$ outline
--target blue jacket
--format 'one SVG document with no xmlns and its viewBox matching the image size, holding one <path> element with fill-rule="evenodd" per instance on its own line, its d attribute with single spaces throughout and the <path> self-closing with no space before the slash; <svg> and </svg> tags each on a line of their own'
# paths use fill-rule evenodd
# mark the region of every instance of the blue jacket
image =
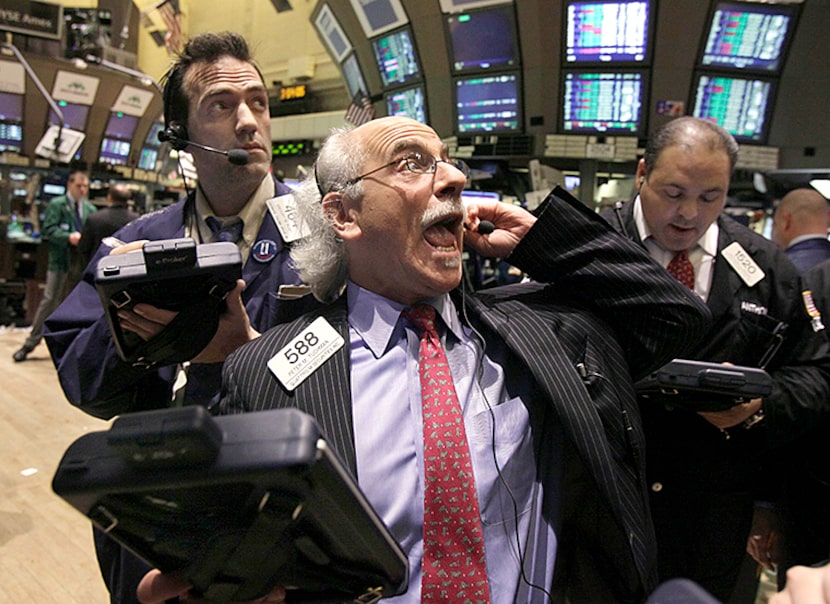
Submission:
<svg viewBox="0 0 830 604">
<path fill-rule="evenodd" d="M 148 368 L 136 367 L 121 360 L 116 351 L 99 295 L 94 284 L 95 268 L 100 258 L 109 253 L 109 247 L 101 246 L 85 270 L 81 281 L 44 324 L 44 335 L 58 373 L 60 383 L 69 401 L 91 415 L 106 419 L 127 411 L 137 411 L 161 407 L 170 403 L 177 366 Z M 278 299 L 277 292 L 281 284 L 300 284 L 299 277 L 290 265 L 289 250 L 270 214 L 267 211 L 256 241 L 271 240 L 276 244 L 276 254 L 270 262 L 258 262 L 252 253 L 243 268 L 243 278 L 247 284 L 242 297 L 252 325 L 260 332 L 309 308 L 310 300 L 287 301 Z M 125 242 L 143 239 L 156 240 L 185 237 L 185 208 L 193 205 L 192 194 L 189 201 L 180 201 L 157 211 L 146 214 L 119 230 L 114 236 Z M 191 366 L 198 369 L 203 391 L 205 384 L 215 384 L 217 392 L 221 379 L 221 363 L 213 365 Z M 285 185 L 277 183 L 276 195 L 291 192 Z"/>
<path fill-rule="evenodd" d="M 814 238 L 803 240 L 788 247 L 785 252 L 798 270 L 802 273 L 826 260 L 830 259 L 830 241 L 826 238 Z"/>
</svg>

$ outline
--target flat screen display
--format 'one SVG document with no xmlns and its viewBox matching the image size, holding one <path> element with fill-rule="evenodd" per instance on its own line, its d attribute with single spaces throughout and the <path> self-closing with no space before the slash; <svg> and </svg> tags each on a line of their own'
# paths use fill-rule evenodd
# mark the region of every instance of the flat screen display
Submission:
<svg viewBox="0 0 830 604">
<path fill-rule="evenodd" d="M 515 19 L 513 5 L 505 5 L 477 11 L 448 15 L 446 19 L 452 66 L 455 72 L 496 69 L 501 70 L 519 65 L 520 57 L 515 29 Z"/>
<path fill-rule="evenodd" d="M 456 130 L 457 134 L 481 132 L 512 132 L 519 131 L 521 127 L 521 88 L 518 74 L 510 73 L 455 78 L 454 83 L 456 118 Z"/>
<path fill-rule="evenodd" d="M 645 130 L 644 111 L 647 87 L 646 71 L 570 71 L 563 73 L 563 84 L 561 110 L 561 132 L 565 134 L 576 133 L 635 135 L 642 136 Z"/>
<path fill-rule="evenodd" d="M 564 59 L 566 64 L 603 64 L 607 63 L 638 64 L 646 64 L 650 59 L 650 31 L 653 18 L 651 1 L 647 0 L 567 0 L 565 11 L 565 29 Z"/>
<path fill-rule="evenodd" d="M 16 122 L 0 121 L 0 152 L 5 151 L 11 151 L 22 152 L 22 147 L 23 128 L 21 124 Z"/>
<path fill-rule="evenodd" d="M 773 73 L 780 73 L 798 16 L 799 4 L 767 4 L 739 2 L 716 2 L 710 17 L 699 63 L 703 67 L 719 67 Z"/>
<path fill-rule="evenodd" d="M 367 38 L 371 38 L 375 36 L 408 23 L 408 19 L 400 1 L 401 0 L 351 0 L 351 4 Z"/>
<path fill-rule="evenodd" d="M 731 133 L 738 142 L 765 144 L 771 117 L 774 89 L 773 80 L 747 77 L 732 77 L 720 74 L 701 74 L 696 75 L 694 87 L 693 116 L 710 120 L 721 126 Z"/>
<path fill-rule="evenodd" d="M 426 98 L 423 86 L 416 86 L 407 89 L 397 90 L 387 93 L 384 96 L 386 103 L 388 116 L 401 116 L 408 117 L 423 123 L 427 123 Z"/>
<path fill-rule="evenodd" d="M 324 3 L 314 22 L 316 29 L 329 48 L 332 54 L 337 61 L 341 61 L 352 48 L 351 44 L 342 29 L 339 23 L 332 13 L 328 5 Z"/>
<path fill-rule="evenodd" d="M 142 150 L 137 163 L 137 167 L 144 170 L 151 171 L 155 170 L 159 152 L 158 148 L 144 147 Z"/>
<path fill-rule="evenodd" d="M 23 95 L 19 94 L 0 92 L 0 120 L 14 122 L 22 122 L 23 116 Z"/>
<path fill-rule="evenodd" d="M 363 78 L 356 55 L 353 53 L 342 62 L 341 66 L 349 95 L 351 99 L 359 92 L 368 93 L 368 89 Z"/>
<path fill-rule="evenodd" d="M 104 134 L 106 137 L 117 138 L 127 140 L 131 140 L 137 126 L 139 118 L 135 116 L 128 115 L 121 112 L 111 112 Z"/>
<path fill-rule="evenodd" d="M 410 32 L 407 28 L 389 34 L 377 39 L 372 42 L 375 56 L 384 87 L 394 86 L 407 83 L 420 78 L 421 74 L 417 56 Z"/>
<path fill-rule="evenodd" d="M 128 141 L 112 138 L 105 136 L 102 141 L 99 162 L 114 165 L 126 165 L 128 160 L 132 144 Z"/>
<path fill-rule="evenodd" d="M 64 118 L 62 126 L 81 131 L 85 131 L 86 127 L 87 118 L 89 110 L 89 106 L 66 102 L 67 101 L 57 101 L 57 104 Z M 54 111 L 50 109 L 49 116 L 49 124 L 60 125 L 58 117 Z"/>
</svg>

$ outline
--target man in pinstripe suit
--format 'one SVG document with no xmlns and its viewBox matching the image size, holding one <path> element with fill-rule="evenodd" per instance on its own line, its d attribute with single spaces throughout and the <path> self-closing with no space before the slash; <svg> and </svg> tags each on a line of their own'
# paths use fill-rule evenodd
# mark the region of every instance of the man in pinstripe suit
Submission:
<svg viewBox="0 0 830 604">
<path fill-rule="evenodd" d="M 316 417 L 324 432 L 409 557 L 410 587 L 394 602 L 419 602 L 423 545 L 423 450 L 417 358 L 418 336 L 400 312 L 418 301 L 433 305 L 442 319 L 444 345 L 462 411 L 472 459 L 484 539 L 491 602 L 636 602 L 656 586 L 655 549 L 644 484 L 643 441 L 631 380 L 683 353 L 709 324 L 704 306 L 643 253 L 561 189 L 553 192 L 537 218 L 518 207 L 493 202 L 469 208 L 466 216 L 459 197 L 466 181 L 464 165 L 447 157 L 445 145 L 431 128 L 406 118 L 382 118 L 355 129 L 335 132 L 321 149 L 314 178 L 295 193 L 299 214 L 309 236 L 291 257 L 318 298 L 331 304 L 294 322 L 273 328 L 229 357 L 225 365 L 222 412 L 230 413 L 294 406 Z M 462 246 L 465 242 L 482 254 L 506 258 L 541 282 L 509 286 L 475 295 L 455 290 L 461 281 Z M 139 591 L 144 602 L 155 602 L 174 593 L 166 576 L 148 576 Z M 482 218 L 496 225 L 491 234 L 477 233 Z M 291 365 L 301 361 L 311 375 L 298 378 Z"/>
</svg>

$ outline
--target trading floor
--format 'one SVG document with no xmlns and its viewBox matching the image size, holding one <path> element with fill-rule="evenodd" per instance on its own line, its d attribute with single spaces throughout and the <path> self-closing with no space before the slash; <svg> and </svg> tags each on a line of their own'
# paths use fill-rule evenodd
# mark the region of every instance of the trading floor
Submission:
<svg viewBox="0 0 830 604">
<path fill-rule="evenodd" d="M 79 604 L 104 603 L 109 600 L 95 561 L 91 525 L 88 520 L 51 492 L 51 479 L 62 453 L 74 439 L 86 432 L 106 428 L 107 423 L 89 416 L 71 406 L 63 396 L 46 345 L 40 344 L 25 363 L 15 364 L 11 356 L 27 335 L 25 329 L 0 326 L 0 473 L 0 597 L 0 603 L 44 603 Z"/>
</svg>

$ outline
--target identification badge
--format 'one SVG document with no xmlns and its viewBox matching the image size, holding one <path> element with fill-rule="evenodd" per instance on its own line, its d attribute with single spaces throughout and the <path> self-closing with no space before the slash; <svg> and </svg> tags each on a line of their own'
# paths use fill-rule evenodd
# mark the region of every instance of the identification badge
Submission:
<svg viewBox="0 0 830 604">
<path fill-rule="evenodd" d="M 738 242 L 734 242 L 721 251 L 721 255 L 736 272 L 747 286 L 752 287 L 765 277 L 765 273 L 754 260 Z"/>
<path fill-rule="evenodd" d="M 288 390 L 293 390 L 318 368 L 345 344 L 344 340 L 325 318 L 319 317 L 268 361 L 268 368 Z"/>
<path fill-rule="evenodd" d="M 266 203 L 273 218 L 279 230 L 284 242 L 289 243 L 304 237 L 310 233 L 306 227 L 305 229 L 297 222 L 296 209 L 296 202 L 291 194 L 286 194 L 281 196 L 269 199 Z"/>
</svg>

